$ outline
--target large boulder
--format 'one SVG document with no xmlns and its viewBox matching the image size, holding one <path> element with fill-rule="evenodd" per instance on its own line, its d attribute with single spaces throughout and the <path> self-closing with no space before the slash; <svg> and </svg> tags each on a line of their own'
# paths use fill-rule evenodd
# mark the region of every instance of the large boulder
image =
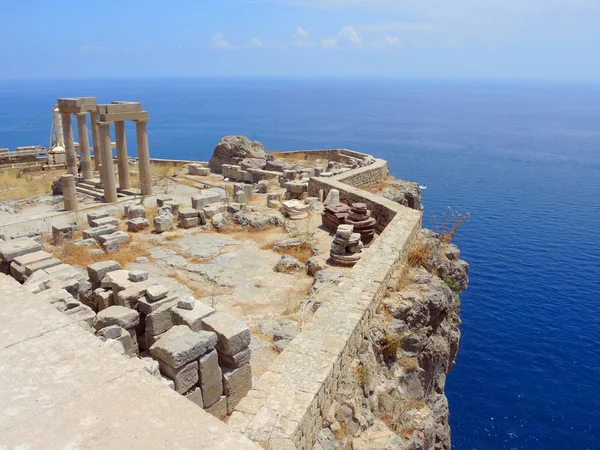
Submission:
<svg viewBox="0 0 600 450">
<path fill-rule="evenodd" d="M 264 146 L 258 141 L 252 141 L 244 136 L 224 136 L 216 147 L 209 162 L 209 168 L 214 173 L 222 173 L 222 164 L 228 164 L 239 165 L 243 160 L 250 159 L 258 159 L 266 161 L 267 156 L 264 150 Z"/>
</svg>

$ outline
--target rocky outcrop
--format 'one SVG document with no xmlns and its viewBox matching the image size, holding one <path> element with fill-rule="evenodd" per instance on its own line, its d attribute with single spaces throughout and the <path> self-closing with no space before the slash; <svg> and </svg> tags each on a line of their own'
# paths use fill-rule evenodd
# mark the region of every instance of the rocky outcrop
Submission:
<svg viewBox="0 0 600 450">
<path fill-rule="evenodd" d="M 404 181 L 395 179 L 392 179 L 387 185 L 381 193 L 385 198 L 392 200 L 404 206 L 406 206 L 416 210 L 422 211 L 424 208 L 422 202 L 422 194 L 418 184 L 413 182 Z"/>
<path fill-rule="evenodd" d="M 444 392 L 446 376 L 454 364 L 460 339 L 459 292 L 468 285 L 468 264 L 460 259 L 460 253 L 454 245 L 442 242 L 440 236 L 423 229 L 419 241 L 427 246 L 423 264 L 395 275 L 396 288 L 387 295 L 378 314 L 374 317 L 371 328 L 349 370 L 340 377 L 337 394 L 332 406 L 326 415 L 323 429 L 319 435 L 314 448 L 321 450 L 337 448 L 368 449 L 450 449 L 449 408 Z"/>
<path fill-rule="evenodd" d="M 222 164 L 229 164 L 238 165 L 244 162 L 244 165 L 256 168 L 263 168 L 267 161 L 267 156 L 265 152 L 264 147 L 260 142 L 251 140 L 244 136 L 225 136 L 220 141 L 216 147 L 209 162 L 209 167 L 212 173 L 222 173 Z"/>
</svg>

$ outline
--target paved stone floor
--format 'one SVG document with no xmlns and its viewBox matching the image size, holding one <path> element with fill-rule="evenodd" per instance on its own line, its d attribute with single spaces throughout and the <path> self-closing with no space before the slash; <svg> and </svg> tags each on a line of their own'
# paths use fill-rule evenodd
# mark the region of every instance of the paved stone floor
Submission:
<svg viewBox="0 0 600 450">
<path fill-rule="evenodd" d="M 0 448 L 194 448 L 217 449 L 258 449 L 256 445 L 145 372 L 141 364 L 134 359 L 128 359 L 103 346 L 101 341 L 39 298 L 28 293 L 13 278 L 0 274 L 0 391 Z"/>
</svg>

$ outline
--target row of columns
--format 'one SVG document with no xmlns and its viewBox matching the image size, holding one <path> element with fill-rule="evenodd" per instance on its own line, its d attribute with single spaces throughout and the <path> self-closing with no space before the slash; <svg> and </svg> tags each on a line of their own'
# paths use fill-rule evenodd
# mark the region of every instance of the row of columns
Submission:
<svg viewBox="0 0 600 450">
<path fill-rule="evenodd" d="M 104 191 L 104 198 L 107 203 L 116 202 L 118 197 L 115 178 L 110 129 L 111 122 L 98 121 L 99 115 L 96 111 L 90 111 L 92 124 L 92 133 L 94 148 L 95 169 L 100 172 L 100 176 Z M 147 131 L 147 119 L 135 119 L 138 152 L 139 170 L 139 187 L 142 195 L 152 195 L 149 151 Z M 120 189 L 131 189 L 131 184 L 128 165 L 128 156 L 125 127 L 124 121 L 114 121 L 115 130 L 119 184 Z M 76 113 L 80 148 L 82 171 L 82 179 L 87 180 L 93 178 L 89 138 L 87 123 L 87 112 Z M 67 173 L 77 177 L 78 171 L 77 156 L 75 151 L 73 134 L 70 113 L 61 112 L 65 144 L 67 168 Z"/>
</svg>

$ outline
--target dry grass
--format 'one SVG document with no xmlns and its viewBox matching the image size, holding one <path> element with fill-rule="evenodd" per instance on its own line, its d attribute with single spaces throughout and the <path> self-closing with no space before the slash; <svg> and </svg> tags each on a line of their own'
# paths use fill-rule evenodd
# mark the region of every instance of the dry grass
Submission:
<svg viewBox="0 0 600 450">
<path fill-rule="evenodd" d="M 387 364 L 389 364 L 395 361 L 400 344 L 399 339 L 393 336 L 386 332 L 382 339 L 380 340 L 379 345 L 379 349 L 383 359 Z"/>
<path fill-rule="evenodd" d="M 87 252 L 92 247 L 82 247 L 73 245 L 71 242 L 64 242 L 63 244 L 55 246 L 47 246 L 46 250 L 56 258 L 66 264 L 79 266 L 84 269 L 89 265 L 97 262 L 111 260 L 117 261 L 124 269 L 136 259 L 141 256 L 146 256 L 150 247 L 150 243 L 137 242 L 132 239 L 128 243 L 122 244 L 120 252 L 109 253 L 105 253 L 98 255 L 91 255 Z"/>
<path fill-rule="evenodd" d="M 397 364 L 405 370 L 408 371 L 416 371 L 418 368 L 418 363 L 416 359 L 407 357 L 402 357 L 397 360 Z"/>
<path fill-rule="evenodd" d="M 470 212 L 463 213 L 454 210 L 449 206 L 443 215 L 443 219 L 438 222 L 437 217 L 434 215 L 434 231 L 440 234 L 442 242 L 449 243 L 451 242 L 458 230 L 463 224 L 470 221 Z"/>
<path fill-rule="evenodd" d="M 20 200 L 36 196 L 42 194 L 51 194 L 51 183 L 60 177 L 65 172 L 45 172 L 23 173 L 19 171 L 11 171 L 0 174 L 0 201 Z"/>
<path fill-rule="evenodd" d="M 412 267 L 416 267 L 425 266 L 429 260 L 432 254 L 432 250 L 422 239 L 416 239 L 413 243 L 408 252 L 407 257 L 407 264 Z"/>
</svg>

